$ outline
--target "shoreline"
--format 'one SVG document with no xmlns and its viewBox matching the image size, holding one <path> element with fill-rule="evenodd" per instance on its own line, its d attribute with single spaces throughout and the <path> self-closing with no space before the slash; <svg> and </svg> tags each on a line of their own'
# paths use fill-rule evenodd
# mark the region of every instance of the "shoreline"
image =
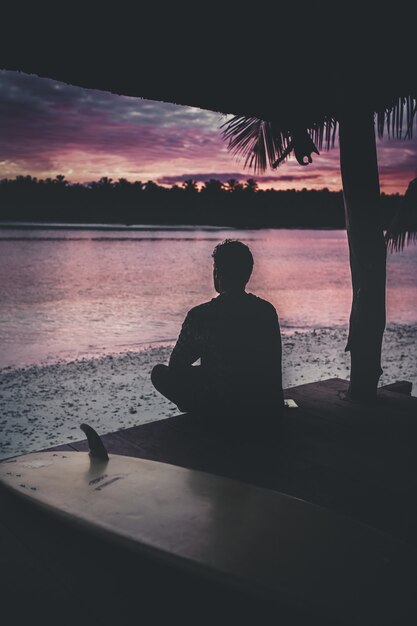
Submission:
<svg viewBox="0 0 417 626">
<path fill-rule="evenodd" d="M 142 341 L 123 345 L 113 346 L 113 349 L 105 350 L 99 347 L 79 350 L 75 352 L 63 351 L 53 356 L 42 357 L 37 359 L 33 356 L 18 360 L 11 363 L 2 364 L 0 360 L 0 377 L 5 371 L 29 369 L 35 367 L 46 367 L 58 364 L 63 365 L 88 360 L 98 360 L 109 356 L 116 357 L 129 353 L 139 354 L 145 351 L 153 350 L 159 348 L 172 348 L 176 341 L 178 335 L 174 337 L 161 339 L 157 341 Z M 285 342 L 285 338 L 289 338 L 295 335 L 312 334 L 313 338 L 317 333 L 333 331 L 347 337 L 347 330 L 345 326 L 326 326 L 313 328 L 297 326 L 282 326 L 281 324 L 280 329 L 283 342 Z"/>
<path fill-rule="evenodd" d="M 24 222 L 0 222 L 0 230 L 20 230 L 103 230 L 126 231 L 169 231 L 173 230 L 184 231 L 193 231 L 197 230 L 218 232 L 216 231 L 275 230 L 329 230 L 346 231 L 346 227 L 320 226 L 257 226 L 252 225 L 246 226 L 195 224 L 143 224 L 103 223 L 78 223 Z"/>
<path fill-rule="evenodd" d="M 128 351 L 91 358 L 83 357 L 75 360 L 18 367 L 5 367 L 0 370 L 0 459 L 85 438 L 78 426 L 85 421 L 102 434 L 115 431 L 135 425 L 169 417 L 178 413 L 178 409 L 154 390 L 150 380 L 150 373 L 155 363 L 168 361 L 173 343 L 162 345 L 150 345 L 139 351 Z M 335 377 L 348 379 L 350 355 L 344 351 L 347 335 L 347 328 L 324 328 L 306 332 L 296 331 L 290 334 L 282 333 L 283 345 L 283 388 Z M 413 383 L 412 395 L 417 396 L 417 361 L 414 348 L 417 336 L 417 325 L 394 325 L 389 326 L 385 332 L 383 350 L 383 374 L 380 380 L 380 386 L 402 380 L 408 380 Z"/>
<path fill-rule="evenodd" d="M 135 231 L 154 230 L 158 231 L 183 230 L 187 231 L 196 229 L 217 231 L 226 230 L 238 230 L 233 226 L 200 225 L 180 224 L 176 225 L 168 224 L 136 224 L 114 223 L 90 223 L 36 222 L 0 222 L 0 229 L 9 230 L 7 229 L 38 230 L 98 230 Z"/>
</svg>

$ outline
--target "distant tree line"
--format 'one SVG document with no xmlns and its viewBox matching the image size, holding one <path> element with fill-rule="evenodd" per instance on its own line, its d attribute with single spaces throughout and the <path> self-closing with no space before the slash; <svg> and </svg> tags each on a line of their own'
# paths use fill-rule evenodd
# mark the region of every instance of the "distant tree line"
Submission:
<svg viewBox="0 0 417 626">
<path fill-rule="evenodd" d="M 331 192 L 326 188 L 319 190 L 260 190 L 255 179 L 249 179 L 243 183 L 233 178 L 224 183 L 216 179 L 207 180 L 199 189 L 197 182 L 191 178 L 180 185 L 175 184 L 169 188 L 150 180 L 144 183 L 140 181 L 130 182 L 122 177 L 115 181 L 107 177 L 88 183 L 70 183 L 62 174 L 53 178 L 40 179 L 30 176 L 18 176 L 14 179 L 0 179 L 0 222 L 102 223 L 107 224 L 206 225 L 233 226 L 243 228 L 318 228 L 322 227 L 345 228 L 342 192 Z M 389 195 L 381 194 L 381 206 L 384 228 L 388 225 L 400 203 L 400 194 Z"/>
</svg>

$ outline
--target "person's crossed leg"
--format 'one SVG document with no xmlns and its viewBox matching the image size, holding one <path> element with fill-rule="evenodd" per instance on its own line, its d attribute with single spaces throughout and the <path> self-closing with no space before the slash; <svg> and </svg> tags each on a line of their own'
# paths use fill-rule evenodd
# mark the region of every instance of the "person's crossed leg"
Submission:
<svg viewBox="0 0 417 626">
<path fill-rule="evenodd" d="M 157 364 L 153 369 L 151 375 L 151 379 L 154 386 L 159 392 L 176 405 L 181 412 L 195 412 L 204 407 L 203 391 L 204 386 L 202 372 L 200 366 L 191 366 L 180 370 L 174 369 L 162 364 Z"/>
</svg>

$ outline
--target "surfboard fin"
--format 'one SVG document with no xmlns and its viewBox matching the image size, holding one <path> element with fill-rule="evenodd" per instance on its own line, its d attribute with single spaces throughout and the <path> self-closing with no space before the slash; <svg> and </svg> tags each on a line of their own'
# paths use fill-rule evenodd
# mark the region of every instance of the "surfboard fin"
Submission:
<svg viewBox="0 0 417 626">
<path fill-rule="evenodd" d="M 100 437 L 96 431 L 92 427 L 85 423 L 80 425 L 81 430 L 85 433 L 87 438 L 90 451 L 90 456 L 98 458 L 104 460 L 110 460 L 106 449 Z"/>
</svg>

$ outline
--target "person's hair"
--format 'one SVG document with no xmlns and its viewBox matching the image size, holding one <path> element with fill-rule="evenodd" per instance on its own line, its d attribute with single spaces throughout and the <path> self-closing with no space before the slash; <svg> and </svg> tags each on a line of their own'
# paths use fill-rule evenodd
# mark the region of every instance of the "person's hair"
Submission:
<svg viewBox="0 0 417 626">
<path fill-rule="evenodd" d="M 215 267 L 221 276 L 224 283 L 229 287 L 242 287 L 244 288 L 250 277 L 253 269 L 254 262 L 252 254 L 248 246 L 238 240 L 226 239 L 215 247 L 212 254 Z"/>
</svg>

